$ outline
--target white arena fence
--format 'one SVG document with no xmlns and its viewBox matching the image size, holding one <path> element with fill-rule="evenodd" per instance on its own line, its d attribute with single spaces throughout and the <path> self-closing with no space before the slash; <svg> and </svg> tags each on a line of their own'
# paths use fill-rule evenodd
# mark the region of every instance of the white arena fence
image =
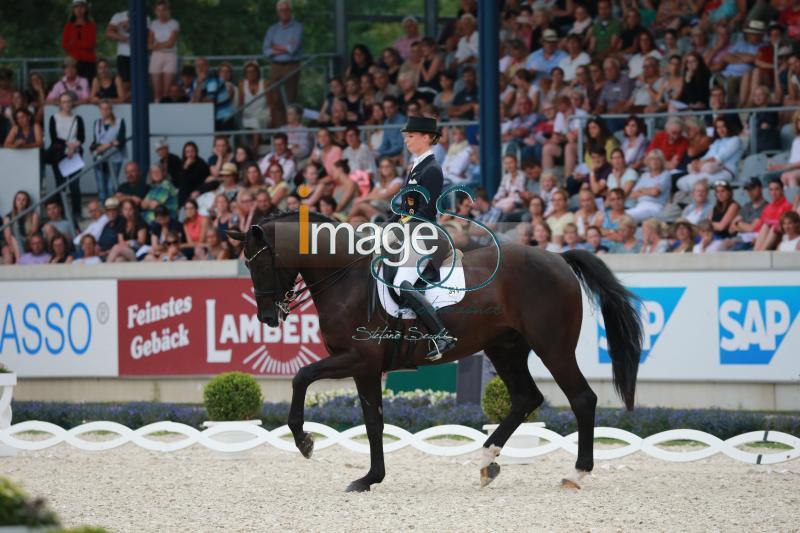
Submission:
<svg viewBox="0 0 800 533">
<path fill-rule="evenodd" d="M 26 421 L 0 431 L 0 441 L 15 450 L 37 451 L 64 443 L 85 451 L 106 451 L 130 443 L 151 451 L 174 452 L 198 444 L 217 452 L 230 453 L 242 452 L 266 444 L 287 452 L 297 452 L 293 441 L 284 437 L 292 435 L 287 425 L 269 431 L 247 422 L 224 422 L 202 431 L 187 425 L 166 421 L 158 422 L 133 430 L 119 423 L 104 421 L 86 423 L 67 430 L 48 422 Z M 722 453 L 735 460 L 751 464 L 775 464 L 800 458 L 800 439 L 786 433 L 769 431 L 754 431 L 723 440 L 704 432 L 688 429 L 669 430 L 644 438 L 617 428 L 597 427 L 594 437 L 621 440 L 627 445 L 611 448 L 595 449 L 595 458 L 601 460 L 617 459 L 640 451 L 658 459 L 674 462 L 696 461 Z M 459 456 L 480 450 L 487 435 L 475 429 L 459 425 L 440 425 L 413 434 L 395 425 L 385 425 L 384 435 L 397 439 L 384 444 L 384 452 L 393 452 L 410 446 L 425 453 L 440 456 Z M 538 437 L 548 442 L 535 447 L 527 448 L 504 447 L 501 455 L 513 458 L 531 458 L 562 450 L 577 455 L 578 432 L 564 436 L 542 427 L 522 426 L 513 435 Z M 366 435 L 366 427 L 362 425 L 340 432 L 323 424 L 306 422 L 303 430 L 324 436 L 315 442 L 315 451 L 338 445 L 353 452 L 369 454 L 369 444 L 355 440 Z M 763 454 L 741 450 L 738 446 L 759 442 L 778 442 L 791 448 Z M 669 451 L 657 445 L 676 440 L 688 440 L 706 444 L 703 448 L 689 450 Z M 432 438 L 450 436 L 464 438 L 470 442 L 453 445 L 438 445 L 427 441 Z M 223 442 L 213 437 L 232 432 L 249 434 L 253 437 L 240 442 Z M 97 432 L 113 433 L 117 437 L 101 440 L 85 440 L 81 435 Z M 175 440 L 153 440 L 149 435 L 165 433 L 180 434 L 185 438 Z M 47 438 L 20 439 L 16 435 L 28 432 L 49 433 Z"/>
</svg>

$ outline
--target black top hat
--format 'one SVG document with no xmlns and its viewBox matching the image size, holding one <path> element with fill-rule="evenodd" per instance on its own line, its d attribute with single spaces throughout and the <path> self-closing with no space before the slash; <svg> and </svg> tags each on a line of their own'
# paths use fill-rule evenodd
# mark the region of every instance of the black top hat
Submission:
<svg viewBox="0 0 800 533">
<path fill-rule="evenodd" d="M 436 118 L 409 116 L 406 124 L 400 132 L 412 132 L 427 133 L 435 135 L 439 134 Z"/>
</svg>

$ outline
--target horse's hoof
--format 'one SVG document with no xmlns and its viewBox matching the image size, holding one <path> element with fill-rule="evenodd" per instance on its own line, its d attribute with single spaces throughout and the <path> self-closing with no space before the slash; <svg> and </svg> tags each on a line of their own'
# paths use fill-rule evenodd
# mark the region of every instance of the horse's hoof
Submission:
<svg viewBox="0 0 800 533">
<path fill-rule="evenodd" d="M 346 492 L 370 492 L 370 485 L 362 482 L 361 480 L 357 480 L 350 483 L 346 489 Z"/>
<path fill-rule="evenodd" d="M 486 467 L 480 469 L 480 487 L 483 488 L 490 484 L 500 473 L 500 467 L 497 463 L 493 462 Z"/>
<path fill-rule="evenodd" d="M 580 470 L 576 469 L 573 473 L 562 479 L 561 484 L 562 488 L 569 489 L 574 489 L 578 490 L 582 488 L 581 485 L 583 478 L 585 477 L 590 473 L 588 471 Z"/>
<path fill-rule="evenodd" d="M 305 433 L 304 441 L 297 446 L 302 455 L 306 458 L 310 459 L 313 453 L 314 447 L 314 440 L 312 435 L 308 433 Z"/>
</svg>

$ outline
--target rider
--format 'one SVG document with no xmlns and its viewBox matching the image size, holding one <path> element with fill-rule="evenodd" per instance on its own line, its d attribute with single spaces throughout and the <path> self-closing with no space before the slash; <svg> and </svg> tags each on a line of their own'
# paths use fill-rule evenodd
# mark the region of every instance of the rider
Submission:
<svg viewBox="0 0 800 533">
<path fill-rule="evenodd" d="M 402 207 L 404 211 L 430 222 L 435 222 L 437 213 L 436 204 L 443 187 L 443 173 L 434 156 L 432 146 L 438 142 L 440 135 L 435 118 L 410 116 L 403 130 L 406 148 L 416 157 L 403 187 L 415 185 L 426 189 L 431 196 L 428 202 L 419 192 L 413 191 L 405 193 L 402 198 Z M 429 335 L 436 335 L 445 329 L 434 308 L 414 285 L 417 279 L 417 262 L 422 255 L 410 245 L 408 259 L 398 270 L 397 275 L 389 282 L 402 288 L 399 292 L 402 304 L 408 307 L 417 315 Z M 437 337 L 431 341 L 436 344 L 426 357 L 432 361 L 441 358 L 443 353 L 455 346 L 455 339 L 451 337 L 441 338 Z M 420 222 L 408 216 L 395 214 L 389 221 L 412 225 Z M 402 240 L 402 232 L 393 232 L 398 240 Z"/>
</svg>

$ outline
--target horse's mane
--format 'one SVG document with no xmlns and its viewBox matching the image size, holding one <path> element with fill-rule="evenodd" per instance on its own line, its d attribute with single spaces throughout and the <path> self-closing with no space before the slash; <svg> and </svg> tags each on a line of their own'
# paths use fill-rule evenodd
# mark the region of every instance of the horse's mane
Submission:
<svg viewBox="0 0 800 533">
<path fill-rule="evenodd" d="M 299 210 L 288 210 L 286 211 L 278 211 L 263 218 L 259 221 L 259 224 L 264 224 L 278 220 L 295 216 L 299 218 L 300 214 Z M 316 211 L 308 211 L 309 220 L 315 220 L 319 222 L 326 222 L 334 224 L 340 223 L 340 221 L 326 216 Z"/>
</svg>

